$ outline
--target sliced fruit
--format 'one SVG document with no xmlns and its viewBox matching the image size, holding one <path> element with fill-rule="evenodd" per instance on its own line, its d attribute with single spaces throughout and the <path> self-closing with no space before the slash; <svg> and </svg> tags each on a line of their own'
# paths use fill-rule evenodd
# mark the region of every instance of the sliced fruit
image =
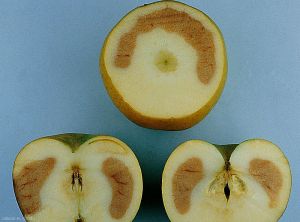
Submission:
<svg viewBox="0 0 300 222">
<path fill-rule="evenodd" d="M 222 35 L 215 23 L 204 13 L 187 5 L 173 1 L 161 1 L 136 8 L 128 14 L 115 26 L 106 39 L 102 51 L 100 61 L 100 67 L 105 86 L 115 105 L 132 121 L 142 126 L 156 129 L 177 130 L 189 128 L 205 117 L 217 101 L 223 89 L 226 80 L 227 66 L 225 47 Z"/>
<path fill-rule="evenodd" d="M 281 217 L 287 205 L 291 188 L 291 174 L 288 161 L 280 149 L 275 145 L 268 141 L 260 139 L 253 139 L 244 142 L 238 145 L 227 145 L 223 146 L 213 145 L 203 141 L 198 140 L 194 140 L 183 143 L 172 153 L 167 162 L 163 173 L 162 184 L 162 191 L 164 204 L 167 214 L 172 222 L 242 222 L 275 222 Z"/>
<path fill-rule="evenodd" d="M 107 136 L 99 136 L 80 134 L 64 134 L 39 139 L 30 143 L 23 148 L 16 158 L 13 170 L 13 178 L 15 194 L 20 208 L 27 222 L 28 221 L 44 222 L 61 221 L 83 222 L 106 221 L 132 221 L 138 211 L 141 200 L 143 187 L 141 170 L 137 159 L 129 147 L 121 141 L 115 138 Z"/>
</svg>

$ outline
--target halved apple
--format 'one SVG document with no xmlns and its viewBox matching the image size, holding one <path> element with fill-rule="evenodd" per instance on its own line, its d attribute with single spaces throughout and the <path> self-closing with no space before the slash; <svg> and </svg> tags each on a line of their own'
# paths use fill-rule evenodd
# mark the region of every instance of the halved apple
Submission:
<svg viewBox="0 0 300 222">
<path fill-rule="evenodd" d="M 179 130 L 189 128 L 205 117 L 217 101 L 223 89 L 226 80 L 227 66 L 225 46 L 222 35 L 215 23 L 204 13 L 187 5 L 173 1 L 161 1 L 139 7 L 127 14 L 113 29 L 107 37 L 102 50 L 100 61 L 100 67 L 105 86 L 115 105 L 132 121 L 144 127 L 169 130 Z"/>
<path fill-rule="evenodd" d="M 287 205 L 290 193 L 291 185 L 291 175 L 288 161 L 279 148 L 271 142 L 260 139 L 252 139 L 237 145 L 217 146 L 198 140 L 194 140 L 183 143 L 172 153 L 167 162 L 163 173 L 162 184 L 162 189 L 164 205 L 167 213 L 172 222 L 252 222 L 275 222 L 281 217 Z"/>
<path fill-rule="evenodd" d="M 141 200 L 143 187 L 141 170 L 137 159 L 129 147 L 121 141 L 115 138 L 108 136 L 99 136 L 80 134 L 65 134 L 42 138 L 34 141 L 25 146 L 18 155 L 15 161 L 13 172 L 14 189 L 19 206 L 27 222 L 28 221 L 42 222 L 62 221 L 83 222 L 106 221 L 132 221 L 136 214 L 139 208 Z"/>
</svg>

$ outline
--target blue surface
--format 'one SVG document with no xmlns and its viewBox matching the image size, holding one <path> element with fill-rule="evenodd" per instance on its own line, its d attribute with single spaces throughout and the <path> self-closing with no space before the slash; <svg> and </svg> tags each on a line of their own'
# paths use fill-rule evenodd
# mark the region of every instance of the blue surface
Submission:
<svg viewBox="0 0 300 222">
<path fill-rule="evenodd" d="M 20 149 L 28 142 L 38 137 L 66 132 L 79 132 L 95 134 L 109 134 L 120 138 L 130 146 L 139 158 L 144 176 L 146 194 L 141 208 L 135 221 L 168 221 L 160 201 L 160 184 L 161 174 L 165 161 L 175 146 L 186 140 L 198 138 L 219 144 L 238 143 L 248 138 L 261 137 L 272 141 L 280 146 L 290 161 L 293 177 L 293 187 L 289 205 L 281 221 L 300 221 L 300 120 L 299 116 L 300 104 L 300 4 L 300 0 L 279 1 L 255 0 L 243 1 L 232 0 L 222 1 L 213 0 L 207 1 L 184 1 L 207 13 L 218 24 L 224 35 L 227 47 L 229 64 L 228 81 L 222 96 L 215 108 L 202 122 L 191 129 L 179 132 L 156 131 L 139 127 L 127 120 L 113 105 L 104 88 L 98 69 L 98 56 L 105 36 L 120 18 L 130 10 L 147 1 L 94 0 L 86 1 L 77 0 L 71 1 L 34 1 L 0 0 L 0 7 L 0 174 L 0 220 L 21 220 L 21 214 L 15 200 L 11 177 L 13 162 Z"/>
</svg>

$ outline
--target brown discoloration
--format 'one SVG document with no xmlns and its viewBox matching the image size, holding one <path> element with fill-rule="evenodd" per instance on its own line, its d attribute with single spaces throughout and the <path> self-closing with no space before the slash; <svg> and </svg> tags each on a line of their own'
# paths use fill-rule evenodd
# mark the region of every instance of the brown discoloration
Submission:
<svg viewBox="0 0 300 222">
<path fill-rule="evenodd" d="M 132 176 L 127 167 L 123 162 L 115 158 L 109 158 L 104 161 L 102 167 L 102 171 L 108 179 L 111 185 L 112 189 L 112 201 L 110 207 L 110 213 L 113 218 L 118 219 L 122 218 L 126 212 L 130 205 L 132 199 L 133 189 L 133 180 Z"/>
<path fill-rule="evenodd" d="M 135 26 L 127 33 L 123 34 L 120 40 L 116 56 L 115 57 L 115 65 L 121 68 L 125 68 L 129 66 L 136 46 L 136 42 L 138 34 L 149 32 L 156 28 L 161 28 L 169 32 L 177 33 L 183 37 L 196 50 L 198 55 L 197 70 L 198 76 L 201 82 L 207 85 L 215 72 L 216 63 L 214 54 L 215 50 L 212 33 L 205 28 L 198 20 L 194 19 L 186 13 L 169 8 L 164 8 L 166 9 L 159 10 L 144 16 L 139 17 Z"/>
<path fill-rule="evenodd" d="M 177 209 L 181 214 L 187 213 L 190 207 L 190 204 L 191 194 L 194 188 L 199 182 L 203 177 L 203 168 L 202 161 L 198 158 L 190 158 L 182 164 L 180 165 L 175 174 L 173 178 L 172 185 L 172 190 L 174 198 L 174 202 Z"/>
<path fill-rule="evenodd" d="M 39 211 L 41 206 L 40 199 L 40 190 L 42 189 L 43 185 L 48 177 L 51 173 L 55 165 L 56 160 L 53 158 L 48 158 L 43 160 L 34 161 L 24 166 L 20 173 L 14 177 L 14 187 L 16 196 L 21 210 L 24 215 L 31 215 Z"/>
<path fill-rule="evenodd" d="M 278 168 L 275 164 L 268 160 L 258 159 L 254 159 L 250 161 L 249 169 L 249 173 L 262 185 L 264 189 L 267 193 L 270 199 L 270 204 L 268 205 L 272 208 L 276 206 L 276 201 L 283 184 L 283 179 L 281 173 Z"/>
</svg>

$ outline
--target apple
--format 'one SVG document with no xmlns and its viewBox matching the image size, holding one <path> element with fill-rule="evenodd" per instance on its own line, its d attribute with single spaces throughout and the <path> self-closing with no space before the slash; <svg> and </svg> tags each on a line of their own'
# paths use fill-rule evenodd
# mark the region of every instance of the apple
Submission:
<svg viewBox="0 0 300 222">
<path fill-rule="evenodd" d="M 13 181 L 15 194 L 20 208 L 26 220 L 26 221 L 47 222 L 59 222 L 68 221 L 72 222 L 115 221 L 132 221 L 138 210 L 141 202 L 143 185 L 141 170 L 137 159 L 131 149 L 123 142 L 113 137 L 107 136 L 100 136 L 81 134 L 63 134 L 61 135 L 51 136 L 38 139 L 26 145 L 20 152 L 16 158 L 13 170 Z"/>
<path fill-rule="evenodd" d="M 274 222 L 279 220 L 287 205 L 291 188 L 291 174 L 288 160 L 279 148 L 271 142 L 261 139 L 250 139 L 238 145 L 227 145 L 223 146 L 215 145 L 199 140 L 194 140 L 188 141 L 180 145 L 170 156 L 165 166 L 162 181 L 162 191 L 164 206 L 169 218 L 173 222 L 259 222 Z"/>
<path fill-rule="evenodd" d="M 226 51 L 222 35 L 216 24 L 206 15 L 197 9 L 176 1 L 160 1 L 136 8 L 130 12 L 114 27 L 105 40 L 100 57 L 100 68 L 105 86 L 113 102 L 127 118 L 144 127 L 167 130 L 181 130 L 193 126 L 207 115 L 218 100 L 225 84 L 227 69 Z"/>
</svg>

